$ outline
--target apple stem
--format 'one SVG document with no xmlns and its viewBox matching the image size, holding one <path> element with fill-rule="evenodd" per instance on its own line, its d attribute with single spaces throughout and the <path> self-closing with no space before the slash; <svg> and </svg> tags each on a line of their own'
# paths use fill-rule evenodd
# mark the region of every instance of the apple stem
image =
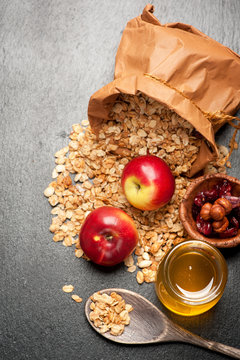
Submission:
<svg viewBox="0 0 240 360">
<path fill-rule="evenodd" d="M 141 186 L 137 183 L 135 183 L 137 190 L 138 192 L 141 188 Z"/>
</svg>

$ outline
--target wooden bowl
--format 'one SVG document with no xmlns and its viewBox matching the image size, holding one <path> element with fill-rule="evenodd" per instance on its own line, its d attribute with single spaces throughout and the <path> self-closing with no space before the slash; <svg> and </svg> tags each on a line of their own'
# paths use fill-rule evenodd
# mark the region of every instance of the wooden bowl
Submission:
<svg viewBox="0 0 240 360">
<path fill-rule="evenodd" d="M 206 241 L 216 247 L 221 248 L 225 248 L 234 247 L 240 244 L 240 229 L 238 230 L 238 234 L 234 237 L 223 239 L 217 238 L 207 237 L 200 233 L 199 232 L 196 226 L 196 223 L 192 215 L 192 208 L 194 199 L 197 193 L 201 191 L 209 190 L 213 188 L 213 186 L 220 182 L 221 180 L 226 179 L 231 183 L 232 187 L 232 196 L 240 196 L 240 180 L 225 174 L 214 174 L 212 175 L 207 175 L 200 177 L 193 181 L 187 190 L 185 195 L 180 205 L 179 214 L 180 212 L 180 218 L 186 231 L 190 235 L 191 239 L 202 240 Z"/>
</svg>

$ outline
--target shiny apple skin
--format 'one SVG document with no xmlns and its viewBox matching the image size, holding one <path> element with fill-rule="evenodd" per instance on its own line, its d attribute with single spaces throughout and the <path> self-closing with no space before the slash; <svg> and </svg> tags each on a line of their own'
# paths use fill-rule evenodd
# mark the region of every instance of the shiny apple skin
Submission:
<svg viewBox="0 0 240 360">
<path fill-rule="evenodd" d="M 90 258 L 94 263 L 105 266 L 112 266 L 121 262 L 132 253 L 138 242 L 138 233 L 132 218 L 122 210 L 118 208 L 106 206 L 103 206 L 92 211 L 85 220 L 81 228 L 79 236 L 80 241 L 80 245 L 86 256 Z"/>
<path fill-rule="evenodd" d="M 169 167 L 161 158 L 153 155 L 146 155 L 137 157 L 131 160 L 125 167 L 122 174 L 121 181 L 122 187 L 126 197 L 131 204 L 137 208 L 143 210 L 155 210 L 167 204 L 172 197 L 175 190 L 175 180 Z M 139 187 L 138 191 L 135 187 Z"/>
</svg>

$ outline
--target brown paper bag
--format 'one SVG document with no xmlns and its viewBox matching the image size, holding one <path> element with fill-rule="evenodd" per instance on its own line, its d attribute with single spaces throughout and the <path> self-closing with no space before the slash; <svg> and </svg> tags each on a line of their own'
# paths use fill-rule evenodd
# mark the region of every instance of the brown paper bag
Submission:
<svg viewBox="0 0 240 360">
<path fill-rule="evenodd" d="M 134 95 L 139 91 L 168 107 L 183 118 L 190 122 L 203 137 L 202 144 L 197 158 L 192 166 L 189 176 L 192 176 L 205 167 L 207 163 L 217 157 L 218 152 L 213 134 L 228 120 L 235 127 L 239 129 L 239 125 L 233 124 L 231 115 L 240 107 L 240 56 L 228 48 L 217 42 L 193 27 L 182 23 L 174 23 L 162 25 L 153 14 L 154 9 L 152 5 L 147 5 L 141 15 L 129 21 L 123 33 L 116 57 L 115 74 L 115 80 L 108 84 L 92 95 L 89 102 L 88 113 L 90 123 L 93 131 L 97 133 L 101 127 L 102 121 L 109 119 L 109 113 L 113 103 L 117 98 L 120 92 Z"/>
</svg>

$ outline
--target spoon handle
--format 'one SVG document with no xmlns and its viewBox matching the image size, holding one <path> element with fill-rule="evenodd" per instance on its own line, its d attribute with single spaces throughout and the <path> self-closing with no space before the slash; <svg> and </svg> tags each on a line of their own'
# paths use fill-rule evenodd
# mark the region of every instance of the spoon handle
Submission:
<svg viewBox="0 0 240 360">
<path fill-rule="evenodd" d="M 176 326 L 177 327 L 174 326 L 175 329 L 171 329 L 173 330 L 172 334 L 174 338 L 175 341 L 180 341 L 193 344 L 199 346 L 203 347 L 216 352 L 222 353 L 236 359 L 240 359 L 240 349 L 239 349 L 229 346 L 213 341 L 208 340 L 203 338 L 188 331 L 180 327 Z"/>
<path fill-rule="evenodd" d="M 189 336 L 187 340 L 191 343 L 197 345 L 207 348 L 207 349 L 219 352 L 234 358 L 236 359 L 240 359 L 240 349 L 235 348 L 230 346 L 224 345 L 224 344 L 213 341 L 207 340 L 196 335 L 191 334 L 191 336 Z"/>
</svg>

